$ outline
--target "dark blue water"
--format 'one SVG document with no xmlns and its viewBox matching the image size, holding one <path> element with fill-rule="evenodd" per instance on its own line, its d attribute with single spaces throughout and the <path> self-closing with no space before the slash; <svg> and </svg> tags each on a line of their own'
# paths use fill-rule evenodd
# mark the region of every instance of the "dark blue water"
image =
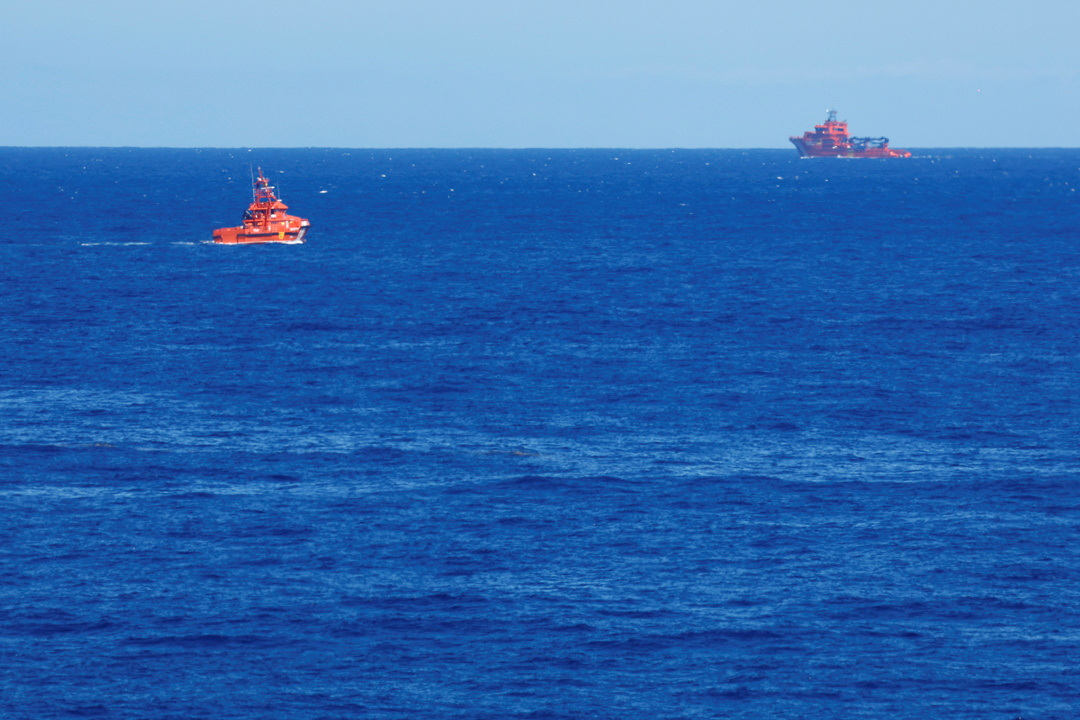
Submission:
<svg viewBox="0 0 1080 720">
<path fill-rule="evenodd" d="M 1080 710 L 1080 252 L 1080 150 L 931 151 L 905 162 L 798 160 L 793 151 L 507 151 L 14 149 L 0 149 L 0 185 L 7 222 L 0 267 L 0 718 L 380 718 L 422 719 L 889 718 L 1075 718 Z M 213 227 L 236 224 L 249 199 L 249 165 L 261 165 L 313 228 L 307 245 L 226 247 L 207 244 Z"/>
</svg>

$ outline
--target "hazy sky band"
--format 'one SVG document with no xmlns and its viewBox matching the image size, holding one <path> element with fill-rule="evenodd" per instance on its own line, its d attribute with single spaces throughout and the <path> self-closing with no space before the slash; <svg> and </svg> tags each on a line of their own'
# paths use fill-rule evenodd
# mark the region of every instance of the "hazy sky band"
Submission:
<svg viewBox="0 0 1080 720">
<path fill-rule="evenodd" d="M 787 138 L 824 119 L 826 108 L 836 107 L 856 135 L 887 135 L 897 147 L 1007 146 L 1076 147 L 1075 118 L 1080 117 L 1080 48 L 1073 37 L 1080 24 L 1080 3 L 1049 0 L 1020 4 L 915 1 L 862 3 L 634 1 L 523 2 L 398 0 L 394 2 L 192 1 L 183 3 L 53 0 L 4 3 L 0 33 L 1 145 L 233 147 L 788 147 Z"/>
</svg>

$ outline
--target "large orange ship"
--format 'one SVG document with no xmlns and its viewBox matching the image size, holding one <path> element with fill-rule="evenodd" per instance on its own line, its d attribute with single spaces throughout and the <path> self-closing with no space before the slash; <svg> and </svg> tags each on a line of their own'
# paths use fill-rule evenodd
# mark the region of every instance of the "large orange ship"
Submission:
<svg viewBox="0 0 1080 720">
<path fill-rule="evenodd" d="M 276 196 L 274 188 L 264 176 L 260 168 L 253 182 L 253 200 L 243 217 L 243 225 L 236 227 L 217 228 L 213 233 L 213 242 L 223 244 L 284 243 L 296 244 L 304 242 L 304 238 L 311 223 L 306 219 L 287 214 L 288 207 Z"/>
<path fill-rule="evenodd" d="M 889 148 L 887 138 L 851 137 L 848 133 L 848 125 L 846 121 L 836 121 L 836 110 L 829 110 L 827 120 L 822 124 L 815 125 L 814 130 L 805 132 L 802 136 L 793 136 L 789 138 L 802 157 L 845 157 L 878 158 L 911 157 L 911 151 Z"/>
</svg>

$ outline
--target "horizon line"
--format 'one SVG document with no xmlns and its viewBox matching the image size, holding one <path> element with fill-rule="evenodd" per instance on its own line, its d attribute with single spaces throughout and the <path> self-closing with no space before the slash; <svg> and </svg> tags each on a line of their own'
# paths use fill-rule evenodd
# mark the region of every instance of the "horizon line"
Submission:
<svg viewBox="0 0 1080 720">
<path fill-rule="evenodd" d="M 635 151 L 697 151 L 701 150 L 742 151 L 763 151 L 792 152 L 792 148 L 778 147 L 663 146 L 640 147 L 634 146 L 420 146 L 336 146 L 325 145 L 269 146 L 220 146 L 216 145 L 196 146 L 154 145 L 0 145 L 0 150 L 65 149 L 160 150 L 238 150 L 247 151 L 288 150 L 388 150 L 392 151 L 411 150 L 494 150 L 567 151 L 590 150 Z M 1049 145 L 1045 146 L 913 146 L 909 145 L 905 148 L 930 151 L 951 150 L 1061 150 L 1080 149 L 1080 145 L 1076 146 Z"/>
</svg>

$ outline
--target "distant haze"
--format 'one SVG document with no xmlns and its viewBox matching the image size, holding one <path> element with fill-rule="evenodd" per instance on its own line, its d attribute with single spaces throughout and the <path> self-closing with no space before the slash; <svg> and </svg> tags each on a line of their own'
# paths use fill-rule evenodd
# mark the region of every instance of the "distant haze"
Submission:
<svg viewBox="0 0 1080 720">
<path fill-rule="evenodd" d="M 0 145 L 227 147 L 663 147 L 781 148 L 835 107 L 857 135 L 888 136 L 895 147 L 1078 147 L 1080 3 L 1075 0 L 1036 0 L 1027 3 L 945 2 L 801 2 L 766 0 L 743 4 L 717 1 L 568 0 L 399 0 L 382 2 L 306 0 L 148 2 L 144 0 L 3 0 L 0 34 Z"/>
</svg>

